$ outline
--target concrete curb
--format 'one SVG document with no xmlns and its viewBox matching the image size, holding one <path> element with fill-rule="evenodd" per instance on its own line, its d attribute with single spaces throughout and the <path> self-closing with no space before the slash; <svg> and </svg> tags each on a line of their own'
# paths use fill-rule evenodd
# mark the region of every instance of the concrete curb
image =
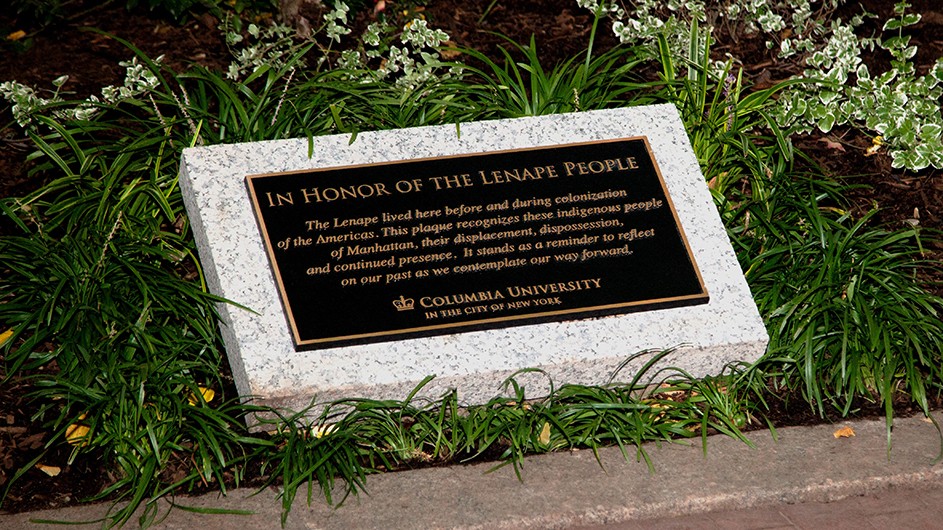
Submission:
<svg viewBox="0 0 943 530">
<path fill-rule="evenodd" d="M 309 507 L 301 491 L 286 524 L 288 529 L 407 528 L 544 528 L 553 529 L 612 524 L 640 520 L 795 503 L 829 502 L 897 487 L 943 487 L 943 464 L 935 461 L 942 448 L 937 428 L 922 417 L 895 420 L 891 451 L 888 455 L 883 421 L 859 421 L 809 427 L 791 427 L 778 430 L 775 439 L 769 431 L 750 433 L 755 448 L 723 436 L 710 437 L 705 455 L 697 439 L 687 444 L 651 444 L 644 446 L 656 468 L 653 474 L 632 452 L 627 462 L 616 447 L 599 450 L 600 467 L 592 452 L 586 450 L 531 457 L 526 460 L 521 483 L 509 466 L 489 473 L 491 464 L 425 469 L 372 476 L 367 480 L 368 493 L 350 499 L 340 508 L 329 507 L 317 495 Z M 280 505 L 272 491 L 237 490 L 224 497 L 213 495 L 175 499 L 180 504 L 200 509 L 251 510 L 255 515 L 208 515 L 173 509 L 162 501 L 160 529 L 258 529 L 279 527 Z M 0 528 L 50 528 L 30 522 L 35 520 L 86 521 L 100 519 L 108 509 L 104 504 L 5 516 L 0 522 Z M 847 424 L 857 433 L 853 438 L 834 438 L 833 431 Z M 943 412 L 933 416 L 943 424 Z"/>
</svg>

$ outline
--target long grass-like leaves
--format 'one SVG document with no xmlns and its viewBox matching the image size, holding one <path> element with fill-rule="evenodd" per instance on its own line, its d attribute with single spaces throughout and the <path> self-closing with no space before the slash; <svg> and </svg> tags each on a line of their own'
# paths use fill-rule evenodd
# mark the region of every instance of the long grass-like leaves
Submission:
<svg viewBox="0 0 943 530">
<path fill-rule="evenodd" d="M 943 326 L 940 322 L 943 300 L 923 290 L 915 280 L 920 268 L 938 266 L 921 259 L 916 232 L 909 230 L 894 232 L 871 227 L 872 212 L 857 220 L 833 205 L 825 195 L 809 196 L 806 186 L 782 184 L 777 189 L 777 216 L 757 215 L 753 220 L 759 220 L 750 233 L 740 238 L 741 244 L 750 240 L 754 254 L 746 258 L 749 281 L 762 315 L 766 317 L 771 336 L 769 356 L 786 356 L 795 362 L 786 366 L 780 379 L 801 392 L 822 413 L 826 406 L 834 406 L 843 414 L 849 413 L 857 399 L 874 400 L 884 404 L 889 427 L 893 414 L 893 399 L 902 390 L 924 410 L 928 410 L 927 388 L 940 388 L 943 371 L 939 356 L 943 348 Z"/>
</svg>

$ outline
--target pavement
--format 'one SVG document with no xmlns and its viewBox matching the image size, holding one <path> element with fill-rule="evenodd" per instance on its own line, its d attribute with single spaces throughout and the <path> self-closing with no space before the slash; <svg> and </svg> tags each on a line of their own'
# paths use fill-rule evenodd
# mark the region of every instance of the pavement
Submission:
<svg viewBox="0 0 943 530">
<path fill-rule="evenodd" d="M 290 529 L 428 529 L 439 528 L 486 529 L 523 528 L 597 530 L 716 528 L 745 529 L 799 528 L 804 529 L 943 528 L 943 464 L 939 460 L 943 438 L 927 417 L 896 418 L 889 452 L 883 421 L 854 421 L 807 427 L 793 427 L 749 433 L 752 446 L 724 436 L 709 437 L 705 453 L 698 438 L 682 443 L 649 444 L 644 447 L 651 460 L 654 472 L 630 448 L 627 460 L 616 447 L 599 450 L 599 462 L 589 449 L 526 458 L 520 482 L 509 465 L 493 471 L 493 464 L 443 467 L 368 476 L 366 493 L 350 498 L 341 507 L 330 507 L 316 494 L 309 506 L 301 490 L 284 527 Z M 252 515 L 210 514 L 170 508 L 168 501 L 159 501 L 161 521 L 151 528 L 199 530 L 279 528 L 280 504 L 274 491 L 234 490 L 224 497 L 217 494 L 173 499 L 179 505 L 199 510 L 241 510 Z M 3 516 L 0 529 L 57 528 L 39 521 L 91 522 L 104 516 L 107 504 Z M 835 430 L 850 426 L 855 436 L 836 439 Z M 935 412 L 933 417 L 943 425 L 943 413 Z"/>
</svg>

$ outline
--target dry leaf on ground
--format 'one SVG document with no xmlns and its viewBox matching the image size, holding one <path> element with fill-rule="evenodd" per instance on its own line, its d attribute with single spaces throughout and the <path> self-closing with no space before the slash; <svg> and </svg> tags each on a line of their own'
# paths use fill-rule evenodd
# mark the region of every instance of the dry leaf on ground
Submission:
<svg viewBox="0 0 943 530">
<path fill-rule="evenodd" d="M 42 464 L 36 464 L 36 468 L 47 474 L 48 476 L 53 477 L 57 476 L 61 473 L 61 468 L 56 466 L 49 466 Z"/>
<path fill-rule="evenodd" d="M 65 433 L 65 438 L 68 443 L 72 445 L 77 445 L 81 447 L 87 446 L 89 442 L 87 438 L 90 430 L 88 426 L 78 423 L 73 423 L 68 426 Z M 84 412 L 77 417 L 80 421 L 85 419 L 88 416 Z"/>
<path fill-rule="evenodd" d="M 847 438 L 855 436 L 855 431 L 851 427 L 845 426 L 835 431 L 832 435 L 836 438 Z"/>
<path fill-rule="evenodd" d="M 2 333 L 0 333 L 0 347 L 4 344 L 13 336 L 14 332 L 12 328 L 7 330 Z"/>
<path fill-rule="evenodd" d="M 538 440 L 540 444 L 545 446 L 550 444 L 550 439 L 551 427 L 549 422 L 545 422 L 543 426 L 540 434 Z"/>
<path fill-rule="evenodd" d="M 213 389 L 204 387 L 200 386 L 202 387 L 198 387 L 200 393 L 203 399 L 203 402 L 208 403 L 213 400 L 215 396 L 215 392 Z M 198 403 L 198 399 L 195 394 L 191 392 L 188 396 L 188 403 L 190 406 L 194 406 Z"/>
</svg>

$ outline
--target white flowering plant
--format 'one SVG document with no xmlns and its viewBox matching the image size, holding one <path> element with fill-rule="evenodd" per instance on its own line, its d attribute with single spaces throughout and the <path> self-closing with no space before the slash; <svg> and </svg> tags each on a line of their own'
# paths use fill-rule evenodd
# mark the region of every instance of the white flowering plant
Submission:
<svg viewBox="0 0 943 530">
<path fill-rule="evenodd" d="M 308 43 L 296 38 L 296 29 L 283 24 L 274 23 L 263 26 L 252 23 L 247 26 L 244 32 L 240 31 L 242 24 L 240 19 L 235 17 L 227 17 L 220 27 L 233 58 L 227 70 L 227 78 L 236 81 L 243 81 L 263 68 L 281 69 L 291 63 L 295 66 L 304 68 L 307 64 L 299 54 Z M 338 2 L 335 7 L 324 14 L 322 27 L 309 39 L 313 40 L 316 33 L 323 33 L 329 43 L 320 49 L 325 57 L 333 44 L 340 43 L 343 36 L 350 34 L 351 30 L 347 27 L 349 8 L 345 2 Z M 317 64 L 323 64 L 323 57 Z"/>
<path fill-rule="evenodd" d="M 652 45 L 662 37 L 674 57 L 686 57 L 689 31 L 693 22 L 708 27 L 724 24 L 732 35 L 761 33 L 769 48 L 781 59 L 792 58 L 806 65 L 801 77 L 811 82 L 791 85 L 771 111 L 781 126 L 791 128 L 793 133 L 828 132 L 838 126 L 858 127 L 874 137 L 874 146 L 887 149 L 894 167 L 918 170 L 930 167 L 943 168 L 943 118 L 940 110 L 943 99 L 943 57 L 925 76 L 917 76 L 911 60 L 918 50 L 903 31 L 920 21 L 921 14 L 908 12 L 910 5 L 903 1 L 894 4 L 895 17 L 885 22 L 881 37 L 860 36 L 857 31 L 871 14 L 863 11 L 846 21 L 832 17 L 845 0 L 730 0 L 719 4 L 699 0 L 638 0 L 629 11 L 616 0 L 577 0 L 578 6 L 609 17 L 612 21 L 612 30 L 622 43 Z M 878 48 L 887 51 L 892 57 L 887 71 L 872 72 L 862 59 L 863 54 Z M 714 74 L 719 75 L 727 61 L 714 61 Z"/>
<path fill-rule="evenodd" d="M 313 33 L 309 40 L 316 42 L 319 35 L 328 43 L 317 46 L 320 54 L 316 61 L 318 67 L 326 65 L 340 72 L 348 79 L 364 82 L 387 81 L 404 91 L 412 90 L 430 81 L 454 78 L 461 75 L 461 68 L 442 64 L 439 49 L 449 43 L 449 35 L 442 30 L 431 28 L 420 12 L 399 27 L 385 17 L 368 25 L 356 42 L 336 54 L 332 53 L 332 47 L 341 43 L 352 31 L 349 26 L 350 8 L 345 2 L 338 2 L 323 15 L 323 24 L 319 30 Z M 250 23 L 244 36 L 234 24 L 225 24 L 223 31 L 234 58 L 226 76 L 233 80 L 244 80 L 264 66 L 278 69 L 292 62 L 296 67 L 307 67 L 304 57 L 298 57 L 298 51 L 310 43 L 299 42 L 292 27 L 275 24 L 262 28 Z"/>
<path fill-rule="evenodd" d="M 786 90 L 774 112 L 781 125 L 793 127 L 797 132 L 807 133 L 815 129 L 827 133 L 837 125 L 851 124 L 866 129 L 874 138 L 874 147 L 886 146 L 894 167 L 919 170 L 929 167 L 943 168 L 943 116 L 940 111 L 943 100 L 943 58 L 939 59 L 926 75 L 917 76 L 911 60 L 917 52 L 917 47 L 910 44 L 910 37 L 903 34 L 904 29 L 917 23 L 922 18 L 919 14 L 907 12 L 906 1 L 894 5 L 896 17 L 885 22 L 881 38 L 858 38 L 845 26 L 835 26 L 826 48 L 812 54 L 802 75 L 820 82 Z M 891 54 L 890 69 L 882 73 L 875 73 L 861 60 L 861 53 L 876 46 Z"/>
<path fill-rule="evenodd" d="M 245 79 L 264 66 L 269 66 L 277 68 L 287 62 L 297 49 L 293 36 L 295 31 L 288 26 L 277 24 L 261 27 L 255 24 L 249 24 L 246 29 L 246 37 L 234 30 L 233 26 L 227 22 L 222 25 L 225 39 L 233 58 L 228 67 L 226 77 L 233 81 Z"/>
<path fill-rule="evenodd" d="M 430 27 L 425 19 L 418 17 L 407 21 L 400 30 L 386 21 L 376 22 L 369 25 L 362 36 L 360 49 L 345 51 L 337 65 L 347 70 L 349 75 L 364 82 L 379 80 L 392 81 L 394 85 L 403 91 L 411 91 L 424 84 L 434 80 L 442 80 L 460 77 L 462 72 L 460 67 L 445 64 L 441 58 L 440 49 L 449 43 L 449 35 L 444 31 Z"/>
<path fill-rule="evenodd" d="M 0 82 L 0 97 L 12 104 L 11 109 L 16 122 L 24 128 L 36 125 L 35 117 L 49 111 L 52 117 L 60 120 L 67 119 L 86 120 L 97 114 L 104 105 L 114 105 L 126 100 L 134 99 L 149 92 L 158 86 L 158 80 L 152 71 L 140 63 L 136 57 L 128 61 L 119 62 L 125 69 L 125 77 L 122 85 L 117 87 L 110 85 L 102 88 L 100 97 L 93 95 L 79 102 L 67 103 L 60 93 L 60 89 L 68 81 L 69 75 L 61 76 L 52 81 L 54 89 L 48 97 L 40 96 L 35 89 L 14 81 Z M 157 64 L 162 60 L 161 56 L 154 60 Z"/>
</svg>

